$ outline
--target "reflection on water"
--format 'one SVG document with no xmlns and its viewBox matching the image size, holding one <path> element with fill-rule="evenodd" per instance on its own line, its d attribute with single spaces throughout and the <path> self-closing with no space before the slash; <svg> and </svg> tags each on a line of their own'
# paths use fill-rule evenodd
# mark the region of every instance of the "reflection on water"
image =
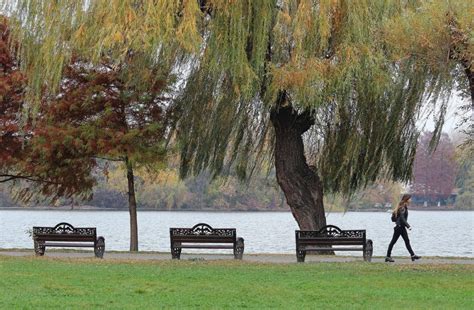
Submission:
<svg viewBox="0 0 474 310">
<path fill-rule="evenodd" d="M 190 227 L 199 222 L 205 222 L 214 227 L 235 227 L 239 236 L 245 238 L 245 253 L 294 253 L 295 245 L 295 237 L 294 230 L 298 228 L 290 212 L 178 212 L 138 211 L 139 241 L 140 251 L 169 251 L 169 227 Z M 99 234 L 106 238 L 106 250 L 129 250 L 129 215 L 127 211 L 92 211 L 0 210 L 0 248 L 33 248 L 33 242 L 27 231 L 34 226 L 53 226 L 60 222 L 68 222 L 75 226 L 96 226 Z M 474 211 L 410 211 L 409 222 L 414 229 L 409 233 L 413 249 L 419 256 L 454 256 L 473 257 L 474 223 Z M 366 229 L 368 238 L 374 241 L 374 256 L 384 256 L 393 231 L 393 225 L 390 220 L 390 213 L 374 212 L 349 212 L 345 213 L 328 213 L 326 223 L 338 226 L 342 229 Z M 408 256 L 401 238 L 394 247 L 393 256 Z M 344 252 L 343 255 L 361 255 L 356 252 Z"/>
</svg>

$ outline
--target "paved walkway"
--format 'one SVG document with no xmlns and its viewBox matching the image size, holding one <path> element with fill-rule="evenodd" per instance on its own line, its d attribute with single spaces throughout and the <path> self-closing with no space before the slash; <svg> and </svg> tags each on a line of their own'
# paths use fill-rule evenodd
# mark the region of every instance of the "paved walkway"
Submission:
<svg viewBox="0 0 474 310">
<path fill-rule="evenodd" d="M 106 252 L 104 256 L 104 260 L 171 260 L 171 253 L 155 252 L 141 252 L 137 253 L 119 252 Z M 423 258 L 419 261 L 413 262 L 407 257 L 395 258 L 395 264 L 474 264 L 474 258 L 449 258 L 429 257 Z M 295 255 L 287 254 L 244 254 L 243 261 L 249 262 L 268 263 L 296 263 L 296 259 Z M 328 256 L 306 255 L 306 262 L 363 262 L 362 256 Z M 44 257 L 67 258 L 89 258 L 94 257 L 93 252 L 71 251 L 63 252 L 55 250 L 47 250 Z M 203 254 L 199 253 L 191 254 L 183 254 L 181 256 L 181 260 L 210 260 L 233 259 L 233 255 L 219 254 Z M 22 256 L 20 257 L 34 256 L 33 250 L 0 250 L 0 255 L 11 256 Z M 371 262 L 380 263 L 384 263 L 384 257 L 374 257 Z"/>
</svg>

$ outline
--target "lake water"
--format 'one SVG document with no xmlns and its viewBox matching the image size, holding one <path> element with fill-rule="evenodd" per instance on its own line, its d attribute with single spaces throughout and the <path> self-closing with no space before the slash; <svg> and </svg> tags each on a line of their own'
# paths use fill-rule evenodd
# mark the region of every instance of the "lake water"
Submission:
<svg viewBox="0 0 474 310">
<path fill-rule="evenodd" d="M 245 253 L 295 253 L 295 238 L 294 231 L 298 227 L 290 212 L 182 212 L 138 211 L 139 247 L 140 251 L 156 251 L 169 252 L 169 227 L 191 227 L 198 222 L 205 222 L 214 227 L 236 227 L 238 235 L 245 239 Z M 129 211 L 79 211 L 33 210 L 0 210 L 0 248 L 33 248 L 33 242 L 27 231 L 34 226 L 54 226 L 60 222 L 68 222 L 74 226 L 97 227 L 98 235 L 104 236 L 106 241 L 106 250 L 129 250 Z M 413 228 L 409 234 L 414 251 L 420 256 L 446 256 L 473 257 L 474 235 L 474 211 L 410 211 L 409 222 Z M 390 213 L 378 212 L 349 212 L 345 213 L 327 213 L 327 223 L 338 226 L 342 229 L 366 229 L 368 238 L 374 241 L 374 256 L 384 256 L 393 232 L 393 225 L 390 220 Z M 408 256 L 403 240 L 400 238 L 393 250 L 393 256 Z M 357 252 L 338 252 L 344 255 L 361 255 Z"/>
</svg>

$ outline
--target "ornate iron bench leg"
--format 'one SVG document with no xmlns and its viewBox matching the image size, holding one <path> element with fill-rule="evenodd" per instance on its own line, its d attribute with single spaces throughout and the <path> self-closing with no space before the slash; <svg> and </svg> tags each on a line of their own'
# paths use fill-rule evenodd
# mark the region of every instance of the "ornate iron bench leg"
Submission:
<svg viewBox="0 0 474 310">
<path fill-rule="evenodd" d="M 34 247 L 35 253 L 37 256 L 43 256 L 45 252 L 45 248 L 44 243 L 43 241 L 36 241 L 35 239 L 34 243 Z"/>
<path fill-rule="evenodd" d="M 94 248 L 94 252 L 96 257 L 99 258 L 103 258 L 103 257 L 105 250 L 105 238 L 103 237 L 99 237 L 97 240 L 96 244 Z"/>
<path fill-rule="evenodd" d="M 297 262 L 305 262 L 306 251 L 302 250 L 297 250 L 296 253 L 297 258 Z"/>
<path fill-rule="evenodd" d="M 236 244 L 234 248 L 234 258 L 236 259 L 240 259 L 240 261 L 243 257 L 244 249 L 244 239 L 240 237 L 238 238 L 237 239 Z"/>
<path fill-rule="evenodd" d="M 372 240 L 368 239 L 364 247 L 363 253 L 364 261 L 371 262 L 371 260 L 373 253 L 373 244 Z"/>
<path fill-rule="evenodd" d="M 171 251 L 172 259 L 180 259 L 181 250 L 182 250 L 179 243 L 174 243 L 173 245 L 172 243 Z"/>
</svg>

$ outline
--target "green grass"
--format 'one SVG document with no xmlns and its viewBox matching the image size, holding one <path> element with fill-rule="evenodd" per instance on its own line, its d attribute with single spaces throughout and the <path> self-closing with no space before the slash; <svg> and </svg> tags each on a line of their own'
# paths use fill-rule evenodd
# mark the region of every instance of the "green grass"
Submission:
<svg viewBox="0 0 474 310">
<path fill-rule="evenodd" d="M 96 259 L 61 259 L 26 257 L 18 258 L 0 256 L 0 309 L 61 308 L 73 309 L 108 308 L 212 308 L 216 309 L 229 308 L 340 309 L 463 309 L 473 308 L 474 284 L 473 277 L 474 265 L 424 265 L 420 264 L 394 265 L 375 263 L 264 264 L 230 261 L 159 261 L 155 262 L 102 260 Z"/>
</svg>

